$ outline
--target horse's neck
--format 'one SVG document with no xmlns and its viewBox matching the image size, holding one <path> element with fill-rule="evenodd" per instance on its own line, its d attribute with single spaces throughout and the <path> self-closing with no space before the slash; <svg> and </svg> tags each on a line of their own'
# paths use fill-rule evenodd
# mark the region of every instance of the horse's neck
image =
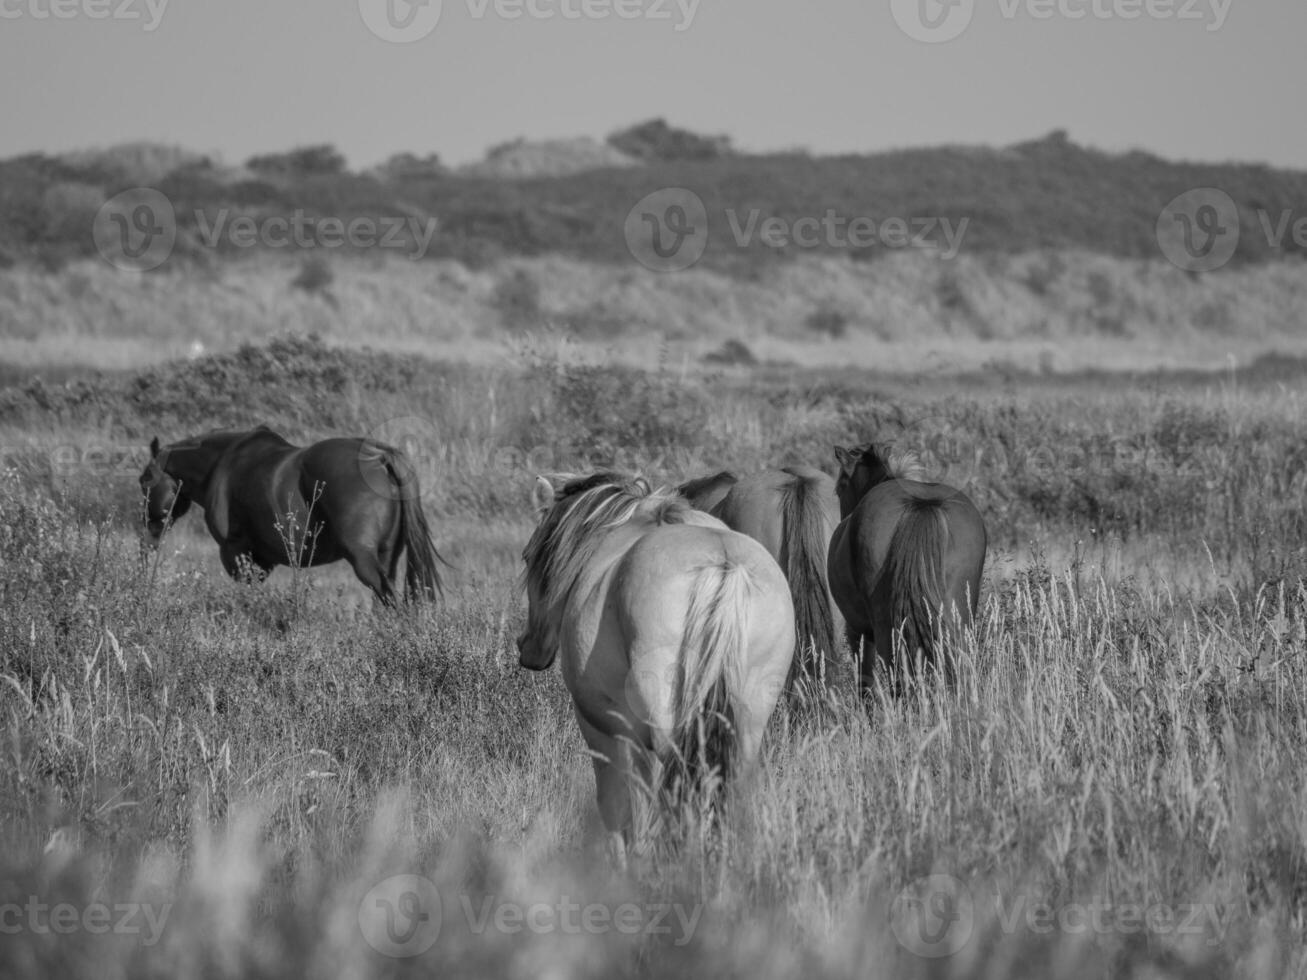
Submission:
<svg viewBox="0 0 1307 980">
<path fill-rule="evenodd" d="M 595 588 L 612 573 L 626 553 L 648 529 L 648 523 L 637 519 L 616 527 L 594 531 L 603 538 L 594 542 L 586 560 L 569 585 L 567 592 L 572 596 L 592 594 Z"/>
<path fill-rule="evenodd" d="M 170 450 L 167 469 L 171 476 L 181 481 L 191 497 L 202 503 L 215 466 L 222 455 L 233 443 L 246 436 L 244 432 L 206 438 L 195 445 L 179 447 Z"/>
</svg>

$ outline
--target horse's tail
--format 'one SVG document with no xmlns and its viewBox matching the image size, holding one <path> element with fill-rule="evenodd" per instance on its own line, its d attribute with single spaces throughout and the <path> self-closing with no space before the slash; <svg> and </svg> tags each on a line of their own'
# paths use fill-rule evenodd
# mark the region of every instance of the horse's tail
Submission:
<svg viewBox="0 0 1307 980">
<path fill-rule="evenodd" d="M 827 552 L 832 529 L 827 526 L 825 508 L 818 478 L 786 471 L 795 478 L 783 486 L 781 492 L 782 537 L 780 564 L 789 584 L 795 612 L 796 650 L 791 677 L 798 671 L 814 676 L 821 660 L 832 655 L 836 649 L 836 629 L 827 575 Z"/>
<path fill-rule="evenodd" d="M 906 654 L 910 662 L 920 649 L 926 661 L 935 655 L 935 637 L 943 626 L 944 577 L 942 565 L 949 532 L 944 500 L 913 498 L 906 503 L 891 538 L 886 568 L 890 589 L 891 624 L 893 629 L 902 629 Z"/>
<path fill-rule="evenodd" d="M 435 600 L 443 593 L 443 587 L 438 568 L 444 561 L 435 548 L 430 528 L 421 503 L 421 494 L 415 469 L 402 459 L 402 452 L 391 448 L 385 455 L 385 465 L 394 483 L 400 511 L 399 539 L 406 555 L 405 587 L 407 600 Z"/>
<path fill-rule="evenodd" d="M 682 646 L 680 680 L 673 720 L 671 756 L 664 760 L 664 787 L 674 799 L 685 800 L 694 788 L 706 788 L 711 799 L 730 777 L 735 765 L 737 715 L 735 701 L 742 691 L 751 574 L 746 566 L 730 559 L 703 567 L 695 579 Z"/>
</svg>

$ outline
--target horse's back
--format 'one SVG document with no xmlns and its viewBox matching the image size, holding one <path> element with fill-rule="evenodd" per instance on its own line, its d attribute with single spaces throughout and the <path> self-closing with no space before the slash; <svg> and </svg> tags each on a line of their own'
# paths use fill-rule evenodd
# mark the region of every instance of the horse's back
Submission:
<svg viewBox="0 0 1307 980">
<path fill-rule="evenodd" d="M 743 566 L 762 584 L 778 581 L 783 584 L 784 578 L 772 557 L 759 542 L 709 515 L 688 516 L 684 523 L 661 525 L 650 530 L 637 539 L 624 558 L 624 575 L 651 592 L 662 591 L 678 578 L 691 577 L 704 567 L 725 564 Z"/>
<path fill-rule="evenodd" d="M 578 585 L 566 614 L 575 628 L 571 642 L 583 651 L 591 647 L 595 638 L 614 629 L 641 648 L 673 649 L 678 646 L 698 590 L 727 572 L 741 577 L 742 594 L 750 604 L 751 618 L 762 632 L 783 628 L 792 630 L 792 608 L 785 579 L 776 563 L 759 543 L 708 518 L 713 524 L 698 521 L 653 526 L 619 545 L 618 553 L 596 556 L 593 572 Z"/>
<path fill-rule="evenodd" d="M 323 495 L 329 493 L 334 497 L 351 494 L 367 488 L 370 475 L 374 470 L 384 475 L 384 456 L 367 452 L 367 440 L 359 438 L 334 437 L 310 444 L 297 452 L 294 461 L 299 482 L 306 495 L 312 494 L 316 486 Z"/>
</svg>

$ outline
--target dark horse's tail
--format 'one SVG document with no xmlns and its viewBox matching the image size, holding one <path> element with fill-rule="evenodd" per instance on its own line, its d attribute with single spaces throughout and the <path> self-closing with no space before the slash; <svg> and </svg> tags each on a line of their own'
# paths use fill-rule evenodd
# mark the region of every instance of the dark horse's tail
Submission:
<svg viewBox="0 0 1307 980">
<path fill-rule="evenodd" d="M 444 592 L 437 565 L 445 562 L 435 548 L 430 528 L 421 504 L 421 497 L 416 472 L 399 449 L 384 447 L 383 455 L 385 466 L 395 485 L 400 511 L 399 539 L 407 556 L 405 577 L 406 599 L 435 600 Z"/>
<path fill-rule="evenodd" d="M 789 585 L 795 612 L 796 653 L 791 670 L 791 679 L 797 672 L 814 677 L 822 660 L 833 655 L 836 649 L 835 624 L 827 575 L 827 553 L 831 531 L 826 525 L 821 486 L 817 479 L 785 469 L 794 479 L 782 487 L 781 494 L 782 536 L 780 563 Z"/>
<path fill-rule="evenodd" d="M 942 565 L 949 532 L 944 500 L 913 497 L 906 502 L 890 541 L 886 572 L 890 587 L 891 624 L 894 629 L 902 628 L 906 655 L 910 664 L 920 650 L 925 662 L 932 662 L 936 652 L 936 639 L 943 624 L 940 620 L 944 599 L 944 577 Z"/>
</svg>

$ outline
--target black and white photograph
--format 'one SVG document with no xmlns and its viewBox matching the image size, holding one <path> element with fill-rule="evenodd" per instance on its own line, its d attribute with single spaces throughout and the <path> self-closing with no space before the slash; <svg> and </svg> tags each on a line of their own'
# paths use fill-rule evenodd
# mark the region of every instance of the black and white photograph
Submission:
<svg viewBox="0 0 1307 980">
<path fill-rule="evenodd" d="M 1307 976 L 1307 141 L 1301 102 L 1307 8 L 1296 0 L 139 0 L 0 0 L 0 980 L 615 980 L 1298 980 Z"/>
</svg>

